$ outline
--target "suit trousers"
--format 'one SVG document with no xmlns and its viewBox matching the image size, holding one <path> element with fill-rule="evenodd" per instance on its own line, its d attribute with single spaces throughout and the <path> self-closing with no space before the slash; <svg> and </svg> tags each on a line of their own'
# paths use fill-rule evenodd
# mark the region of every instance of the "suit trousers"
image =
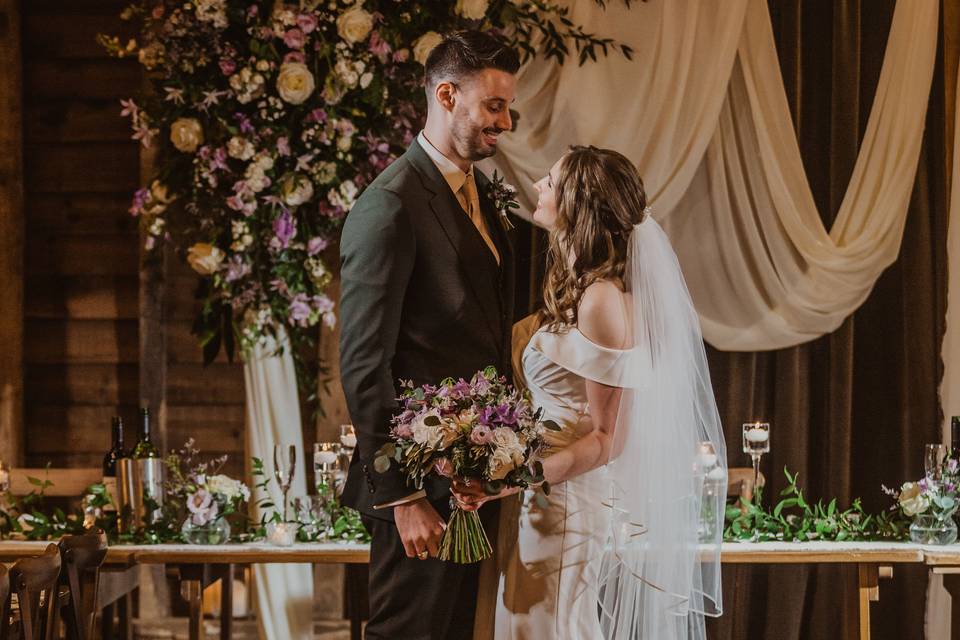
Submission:
<svg viewBox="0 0 960 640">
<path fill-rule="evenodd" d="M 468 640 L 472 638 L 475 617 L 480 563 L 458 564 L 433 558 L 422 560 L 407 557 L 400 537 L 394 522 L 362 514 L 362 521 L 372 536 L 369 579 L 370 618 L 365 629 L 365 640 Z M 481 521 L 492 545 L 496 545 L 496 529 L 499 512 L 499 501 L 493 501 L 480 508 Z"/>
</svg>

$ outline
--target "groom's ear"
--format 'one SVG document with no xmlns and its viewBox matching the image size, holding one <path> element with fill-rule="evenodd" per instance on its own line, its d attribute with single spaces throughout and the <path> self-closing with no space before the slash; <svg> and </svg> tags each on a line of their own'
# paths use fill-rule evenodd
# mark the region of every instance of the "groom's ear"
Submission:
<svg viewBox="0 0 960 640">
<path fill-rule="evenodd" d="M 434 91 L 434 96 L 438 104 L 446 111 L 452 111 L 456 102 L 456 86 L 451 82 L 439 82 Z"/>
</svg>

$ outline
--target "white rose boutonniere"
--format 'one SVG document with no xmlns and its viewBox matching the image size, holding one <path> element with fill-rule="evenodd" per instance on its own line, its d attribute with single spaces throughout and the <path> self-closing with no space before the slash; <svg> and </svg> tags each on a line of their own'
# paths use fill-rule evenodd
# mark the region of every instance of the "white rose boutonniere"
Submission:
<svg viewBox="0 0 960 640">
<path fill-rule="evenodd" d="M 504 229 L 508 231 L 514 229 L 514 225 L 510 220 L 508 216 L 512 209 L 518 209 L 520 204 L 516 201 L 517 189 L 505 181 L 495 170 L 487 189 L 487 195 L 493 204 L 499 215 L 498 216 Z"/>
</svg>

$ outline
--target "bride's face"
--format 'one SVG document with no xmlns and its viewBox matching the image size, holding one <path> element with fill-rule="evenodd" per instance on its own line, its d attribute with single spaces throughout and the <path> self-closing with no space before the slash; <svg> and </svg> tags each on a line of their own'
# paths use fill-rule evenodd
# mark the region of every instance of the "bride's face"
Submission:
<svg viewBox="0 0 960 640">
<path fill-rule="evenodd" d="M 561 158 L 551 168 L 548 174 L 538 181 L 534 186 L 538 194 L 537 206 L 533 213 L 533 221 L 550 231 L 555 230 L 557 217 L 556 183 L 563 158 Z"/>
</svg>

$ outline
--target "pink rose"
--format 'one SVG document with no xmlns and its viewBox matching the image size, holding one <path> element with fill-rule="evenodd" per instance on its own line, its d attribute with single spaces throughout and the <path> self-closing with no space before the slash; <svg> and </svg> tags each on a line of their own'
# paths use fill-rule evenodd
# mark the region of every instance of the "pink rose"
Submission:
<svg viewBox="0 0 960 640">
<path fill-rule="evenodd" d="M 470 439 L 474 444 L 481 445 L 488 444 L 492 439 L 493 433 L 491 429 L 484 425 L 477 425 L 472 430 L 470 434 Z"/>
<path fill-rule="evenodd" d="M 303 30 L 296 28 L 286 31 L 283 38 L 285 44 L 292 49 L 302 49 L 305 43 L 305 36 Z"/>
<path fill-rule="evenodd" d="M 410 438 L 413 434 L 411 426 L 408 424 L 401 424 L 394 428 L 394 435 L 400 438 Z"/>
<path fill-rule="evenodd" d="M 308 14 L 299 14 L 296 19 L 297 24 L 304 33 L 308 34 L 315 30 L 318 26 L 316 17 Z"/>
<path fill-rule="evenodd" d="M 284 58 L 284 63 L 305 63 L 305 57 L 303 53 L 299 51 L 294 51 L 286 54 Z"/>
<path fill-rule="evenodd" d="M 236 69 L 236 62 L 231 59 L 224 58 L 219 61 L 219 66 L 222 73 L 226 76 L 232 75 Z"/>
</svg>

